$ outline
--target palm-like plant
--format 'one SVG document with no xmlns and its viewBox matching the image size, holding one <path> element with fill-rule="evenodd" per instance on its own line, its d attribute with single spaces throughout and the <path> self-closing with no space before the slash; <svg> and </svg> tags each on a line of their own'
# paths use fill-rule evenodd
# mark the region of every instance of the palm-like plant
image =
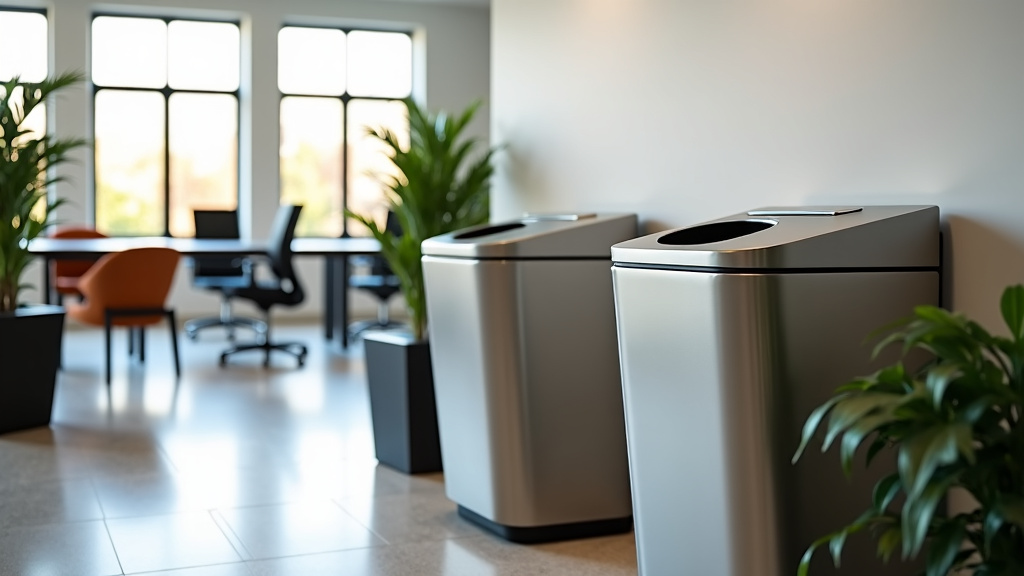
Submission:
<svg viewBox="0 0 1024 576">
<path fill-rule="evenodd" d="M 85 143 L 82 139 L 59 139 L 49 134 L 35 134 L 25 126 L 25 119 L 53 93 L 82 80 L 81 73 L 70 72 L 51 77 L 39 82 L 23 82 L 17 77 L 1 85 L 0 104 L 0 312 L 15 310 L 19 303 L 19 293 L 26 285 L 21 283 L 21 278 L 32 257 L 27 248 L 28 242 L 40 235 L 52 222 L 53 210 L 63 202 L 59 199 L 47 199 L 47 187 L 61 179 L 49 173 L 49 169 L 67 160 L 71 151 Z"/>
<path fill-rule="evenodd" d="M 904 354 L 918 348 L 934 358 L 919 370 L 907 371 L 902 362 L 847 384 L 808 417 L 794 462 L 799 457 L 824 419 L 828 415 L 823 451 L 838 440 L 842 468 L 849 474 L 856 450 L 868 441 L 867 463 L 882 451 L 896 448 L 898 471 L 877 482 L 871 506 L 849 525 L 812 543 L 800 564 L 799 575 L 806 575 L 813 550 L 827 543 L 837 565 L 847 535 L 867 529 L 874 531 L 879 556 L 887 559 L 899 548 L 904 558 L 916 557 L 927 542 L 926 575 L 941 576 L 963 570 L 978 576 L 1024 575 L 1024 332 L 1024 286 L 1007 287 L 1001 298 L 1001 312 L 1010 336 L 995 336 L 965 317 L 931 306 L 918 307 L 911 318 L 900 322 L 875 350 L 901 342 Z M 951 489 L 967 492 L 977 505 L 971 510 L 950 515 L 940 508 Z"/>
<path fill-rule="evenodd" d="M 370 216 L 347 213 L 365 225 L 381 244 L 383 256 L 399 279 L 411 320 L 413 335 L 417 340 L 424 340 L 427 325 L 425 293 L 421 262 L 421 242 L 431 237 L 486 222 L 489 217 L 490 178 L 493 172 L 491 160 L 497 148 L 491 148 L 482 154 L 475 155 L 478 139 L 463 136 L 463 132 L 481 105 L 478 101 L 453 118 L 444 112 L 433 114 L 422 108 L 413 99 L 406 99 L 410 131 L 410 145 L 403 147 L 395 133 L 385 128 L 368 128 L 367 133 L 385 146 L 387 154 L 397 171 L 395 175 L 376 175 L 388 190 L 387 201 L 390 210 L 396 214 L 402 233 L 397 236 L 390 231 L 381 229 Z"/>
</svg>

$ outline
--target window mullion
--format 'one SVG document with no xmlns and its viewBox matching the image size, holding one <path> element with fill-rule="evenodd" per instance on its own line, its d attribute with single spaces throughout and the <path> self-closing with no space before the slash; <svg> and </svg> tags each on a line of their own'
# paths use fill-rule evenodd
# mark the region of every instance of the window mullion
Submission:
<svg viewBox="0 0 1024 576">
<path fill-rule="evenodd" d="M 349 196 L 350 192 L 348 175 L 349 169 L 348 155 L 349 143 L 348 139 L 349 113 L 348 104 L 350 99 L 345 94 L 340 98 L 342 107 L 341 160 L 341 177 L 342 237 L 348 237 L 348 220 L 345 210 L 347 210 L 349 203 Z"/>
</svg>

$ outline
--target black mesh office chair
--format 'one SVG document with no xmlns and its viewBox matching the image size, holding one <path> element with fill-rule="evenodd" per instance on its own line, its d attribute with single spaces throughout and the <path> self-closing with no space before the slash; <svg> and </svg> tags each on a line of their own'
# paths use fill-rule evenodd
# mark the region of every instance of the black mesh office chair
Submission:
<svg viewBox="0 0 1024 576">
<path fill-rule="evenodd" d="M 391 319 L 388 303 L 392 297 L 400 292 L 401 288 L 399 279 L 381 255 L 363 257 L 362 265 L 368 268 L 368 274 L 352 275 L 349 279 L 348 286 L 370 293 L 377 301 L 377 315 L 375 319 L 367 320 L 353 323 L 348 327 L 350 336 L 354 338 L 359 336 L 363 332 L 370 329 L 388 329 L 404 325 Z M 397 236 L 402 233 L 398 218 L 393 212 L 389 211 L 386 222 L 386 229 L 390 231 Z"/>
<path fill-rule="evenodd" d="M 306 346 L 300 343 L 288 343 L 272 342 L 270 336 L 270 311 L 273 306 L 296 306 L 304 300 L 304 291 L 293 266 L 291 244 L 302 205 L 284 205 L 279 208 L 272 227 L 268 249 L 269 265 L 274 278 L 267 281 L 253 280 L 248 286 L 234 290 L 233 296 L 251 301 L 264 312 L 264 330 L 257 332 L 257 342 L 250 344 L 237 345 L 223 352 L 220 358 L 220 365 L 224 367 L 230 355 L 249 350 L 262 350 L 264 354 L 263 366 L 269 366 L 271 352 L 275 350 L 286 352 L 296 356 L 299 366 L 303 366 L 307 351 Z"/>
<path fill-rule="evenodd" d="M 221 296 L 219 316 L 198 318 L 187 321 L 184 326 L 187 337 L 195 341 L 200 330 L 211 327 L 222 326 L 226 328 L 228 340 L 234 340 L 234 327 L 247 327 L 259 332 L 265 330 L 264 322 L 253 318 L 234 316 L 231 307 L 231 299 L 235 290 L 251 284 L 251 265 L 246 259 L 227 257 L 211 257 L 193 257 L 192 262 L 192 284 L 197 287 L 219 292 Z M 239 228 L 237 210 L 194 210 L 195 235 L 196 239 L 239 239 Z"/>
</svg>

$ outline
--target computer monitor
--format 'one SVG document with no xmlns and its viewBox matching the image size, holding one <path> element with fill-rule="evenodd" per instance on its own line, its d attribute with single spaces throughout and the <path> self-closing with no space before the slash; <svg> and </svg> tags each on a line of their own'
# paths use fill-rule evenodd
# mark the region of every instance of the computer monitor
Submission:
<svg viewBox="0 0 1024 576">
<path fill-rule="evenodd" d="M 205 239 L 236 239 L 240 236 L 237 210 L 194 210 L 195 237 Z"/>
</svg>

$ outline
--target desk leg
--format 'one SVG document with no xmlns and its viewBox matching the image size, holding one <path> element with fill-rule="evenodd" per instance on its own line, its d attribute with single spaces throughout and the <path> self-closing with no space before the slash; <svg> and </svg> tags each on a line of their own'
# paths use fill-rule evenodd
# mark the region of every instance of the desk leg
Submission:
<svg viewBox="0 0 1024 576">
<path fill-rule="evenodd" d="M 340 296 L 338 305 L 339 309 L 341 337 L 341 344 L 343 349 L 347 349 L 349 342 L 348 326 L 349 320 L 349 303 L 348 299 L 349 291 L 350 262 L 347 254 L 340 257 L 341 265 L 341 273 L 340 281 L 341 289 L 339 290 Z"/>
<path fill-rule="evenodd" d="M 334 296 L 335 282 L 336 258 L 326 254 L 324 261 L 325 292 L 324 293 L 324 320 L 325 339 L 329 341 L 333 339 L 334 325 L 335 294 Z"/>
<path fill-rule="evenodd" d="M 326 340 L 332 340 L 337 332 L 340 336 L 341 346 L 344 350 L 348 345 L 348 280 L 350 272 L 349 259 L 347 255 L 326 255 L 325 260 L 325 303 L 324 324 L 325 336 Z"/>
<path fill-rule="evenodd" d="M 52 259 L 48 256 L 43 258 L 43 303 L 48 305 L 51 304 L 52 299 L 51 274 Z"/>
</svg>

